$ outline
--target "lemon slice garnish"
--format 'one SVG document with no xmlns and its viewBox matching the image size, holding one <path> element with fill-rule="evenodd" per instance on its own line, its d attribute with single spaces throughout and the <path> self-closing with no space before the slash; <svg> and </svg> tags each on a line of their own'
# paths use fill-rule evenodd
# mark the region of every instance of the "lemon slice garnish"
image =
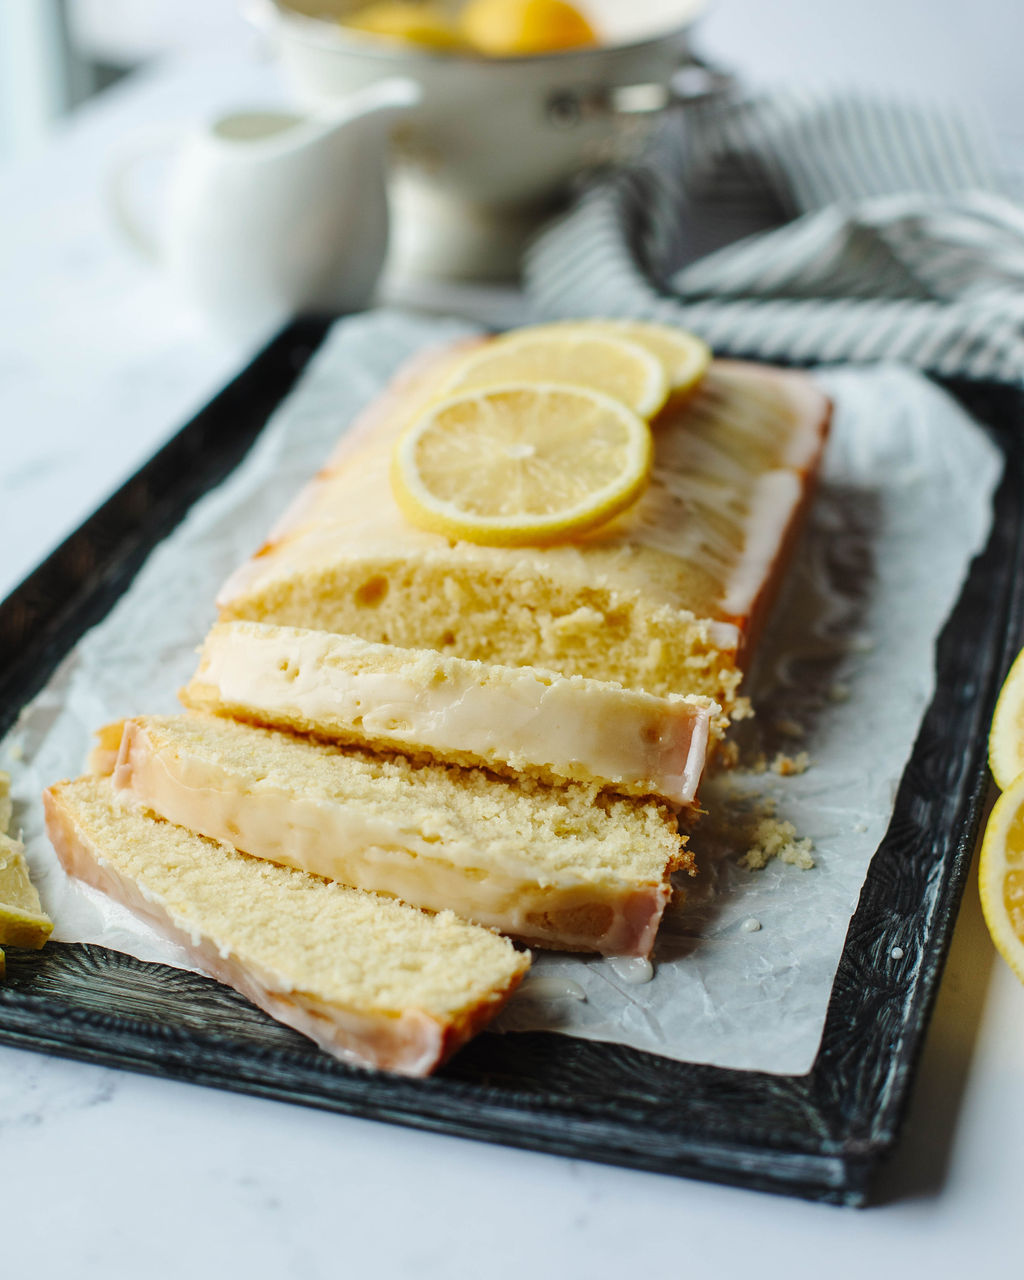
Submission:
<svg viewBox="0 0 1024 1280">
<path fill-rule="evenodd" d="M 391 473 L 393 491 L 403 515 L 416 526 L 455 539 L 495 545 L 544 544 L 561 541 L 605 523 L 635 501 L 648 482 L 652 456 L 651 432 L 645 421 L 618 400 L 598 390 L 581 386 L 519 382 L 454 393 L 422 410 L 395 445 Z"/>
<path fill-rule="evenodd" d="M 702 339 L 685 330 L 649 322 L 619 320 L 596 320 L 584 322 L 594 328 L 622 337 L 643 347 L 660 360 L 668 381 L 670 395 L 681 397 L 693 390 L 705 375 L 712 359 L 711 349 Z"/>
<path fill-rule="evenodd" d="M 447 385 L 447 391 L 466 390 L 513 382 L 540 382 L 579 385 L 600 391 L 620 401 L 641 417 L 650 418 L 663 406 L 669 391 L 668 381 L 660 359 L 642 346 L 623 337 L 599 331 L 595 326 L 564 324 L 519 329 L 477 347 L 456 366 Z"/>
<path fill-rule="evenodd" d="M 1024 770 L 1024 650 L 1013 663 L 1004 683 L 998 699 L 989 735 L 988 746 L 990 768 L 997 785 L 1005 791 Z"/>
<path fill-rule="evenodd" d="M 991 812 L 982 843 L 979 871 L 979 888 L 984 916 L 994 944 L 1020 980 L 1024 982 L 1024 774 L 1001 795 Z"/>
</svg>

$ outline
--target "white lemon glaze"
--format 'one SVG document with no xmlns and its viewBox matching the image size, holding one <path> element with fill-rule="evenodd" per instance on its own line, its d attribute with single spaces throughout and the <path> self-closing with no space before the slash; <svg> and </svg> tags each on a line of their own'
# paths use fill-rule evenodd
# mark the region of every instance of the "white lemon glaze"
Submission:
<svg viewBox="0 0 1024 1280">
<path fill-rule="evenodd" d="M 242 622 L 217 625 L 204 642 L 198 671 L 183 698 L 189 705 L 257 719 L 262 723 L 297 728 L 342 741 L 363 741 L 390 749 L 421 750 L 440 759 L 536 772 L 559 779 L 596 780 L 636 794 L 656 794 L 680 805 L 694 801 L 706 756 L 711 718 L 719 709 L 706 698 L 657 697 L 609 683 L 568 678 L 533 668 L 502 667 L 309 630 Z"/>
</svg>

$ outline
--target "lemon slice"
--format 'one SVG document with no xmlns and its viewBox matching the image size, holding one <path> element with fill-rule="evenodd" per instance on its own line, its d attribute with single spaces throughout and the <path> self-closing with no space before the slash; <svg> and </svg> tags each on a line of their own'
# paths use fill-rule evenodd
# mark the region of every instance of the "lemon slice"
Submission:
<svg viewBox="0 0 1024 1280">
<path fill-rule="evenodd" d="M 651 433 L 645 421 L 616 399 L 592 388 L 550 383 L 512 383 L 456 393 L 424 409 L 397 442 L 392 462 L 392 488 L 401 511 L 412 524 L 447 537 L 494 545 L 529 545 L 560 541 L 603 524 L 635 501 L 648 481 L 652 455 Z"/>
<path fill-rule="evenodd" d="M 979 872 L 979 887 L 984 916 L 994 943 L 1020 980 L 1024 982 L 1024 776 L 1019 776 L 998 799 L 990 815 L 982 843 Z"/>
<path fill-rule="evenodd" d="M 1005 791 L 1024 770 L 1024 650 L 1013 663 L 1000 692 L 990 730 L 988 745 L 990 769 L 998 787 Z"/>
<path fill-rule="evenodd" d="M 712 358 L 711 349 L 703 340 L 688 331 L 654 323 L 635 321 L 602 320 L 590 322 L 592 326 L 620 336 L 645 348 L 659 359 L 664 369 L 672 396 L 682 396 L 694 389 L 706 373 Z"/>
<path fill-rule="evenodd" d="M 641 417 L 650 418 L 663 406 L 669 392 L 668 381 L 659 358 L 643 347 L 620 336 L 597 331 L 593 326 L 564 324 L 519 329 L 477 347 L 456 367 L 447 386 L 447 391 L 466 390 L 513 382 L 540 382 L 579 385 L 600 391 L 621 401 Z"/>
<path fill-rule="evenodd" d="M 554 336 L 569 329 L 601 333 L 620 338 L 642 347 L 659 360 L 666 375 L 670 396 L 683 396 L 695 388 L 706 372 L 712 359 L 711 349 L 703 340 L 688 331 L 650 322 L 607 319 L 584 319 L 533 326 L 527 331 L 533 334 L 546 334 Z"/>
</svg>

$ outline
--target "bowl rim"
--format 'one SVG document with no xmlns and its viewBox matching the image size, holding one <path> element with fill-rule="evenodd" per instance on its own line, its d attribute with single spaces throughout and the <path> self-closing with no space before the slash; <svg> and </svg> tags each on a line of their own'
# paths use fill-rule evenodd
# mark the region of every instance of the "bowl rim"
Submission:
<svg viewBox="0 0 1024 1280">
<path fill-rule="evenodd" d="M 588 45 L 543 53 L 497 56 L 466 50 L 433 49 L 428 46 L 408 45 L 353 28 L 347 28 L 339 22 L 313 16 L 291 8 L 285 0 L 251 0 L 247 7 L 258 23 L 259 17 L 253 10 L 274 10 L 270 20 L 288 29 L 288 35 L 321 48 L 326 46 L 404 67 L 425 63 L 509 67 L 535 64 L 595 61 L 613 54 L 642 51 L 686 36 L 709 7 L 710 0 L 690 0 L 690 13 L 686 19 L 655 34 L 613 44 Z"/>
</svg>

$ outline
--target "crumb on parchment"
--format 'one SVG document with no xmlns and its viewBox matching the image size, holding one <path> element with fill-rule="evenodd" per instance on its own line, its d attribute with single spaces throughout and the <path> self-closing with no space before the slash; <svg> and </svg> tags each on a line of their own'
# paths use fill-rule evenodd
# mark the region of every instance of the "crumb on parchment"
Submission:
<svg viewBox="0 0 1024 1280">
<path fill-rule="evenodd" d="M 805 773 L 811 765 L 811 760 L 808 752 L 802 751 L 793 756 L 780 751 L 769 761 L 766 755 L 762 753 L 755 757 L 748 767 L 749 772 L 759 775 L 770 771 L 782 777 L 794 776 Z"/>
<path fill-rule="evenodd" d="M 737 859 L 739 865 L 749 870 L 762 870 L 774 859 L 803 869 L 812 869 L 815 865 L 812 839 L 799 837 L 794 824 L 777 815 L 778 799 L 770 795 L 742 793 L 733 779 L 727 779 L 725 786 L 720 783 L 716 800 L 692 834 L 692 843 Z"/>
<path fill-rule="evenodd" d="M 726 754 L 727 760 L 711 782 L 715 797 L 708 805 L 708 811 L 693 832 L 694 841 L 738 857 L 739 865 L 750 870 L 764 869 L 774 858 L 802 869 L 815 867 L 812 839 L 798 837 L 794 824 L 777 816 L 778 797 L 763 793 L 752 793 L 744 779 L 771 773 L 782 778 L 804 774 L 812 765 L 807 750 L 791 754 L 779 750 L 770 760 L 764 750 L 751 757 L 734 741 L 720 745 L 719 757 Z"/>
<path fill-rule="evenodd" d="M 810 758 L 808 752 L 802 751 L 794 756 L 790 756 L 782 752 L 777 753 L 770 766 L 771 771 L 781 776 L 793 776 L 805 773 L 810 766 Z"/>
<path fill-rule="evenodd" d="M 722 770 L 732 770 L 738 768 L 740 756 L 738 744 L 733 740 L 727 740 L 718 747 L 716 762 Z"/>
<path fill-rule="evenodd" d="M 756 821 L 750 834 L 751 840 L 746 852 L 739 860 L 741 865 L 749 869 L 762 869 L 774 858 L 803 869 L 812 869 L 815 864 L 811 855 L 812 843 L 809 838 L 797 839 L 795 826 L 791 822 L 766 814 Z"/>
</svg>

